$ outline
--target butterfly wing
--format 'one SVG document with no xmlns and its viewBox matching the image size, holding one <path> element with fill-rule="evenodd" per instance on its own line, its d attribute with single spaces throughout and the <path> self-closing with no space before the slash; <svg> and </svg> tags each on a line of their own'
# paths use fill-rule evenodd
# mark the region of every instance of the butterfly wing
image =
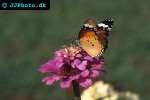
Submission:
<svg viewBox="0 0 150 100">
<path fill-rule="evenodd" d="M 95 28 L 96 26 L 96 25 L 93 19 L 88 19 L 83 25 L 83 26 L 91 28 Z"/>
<path fill-rule="evenodd" d="M 91 19 L 90 19 L 86 21 L 82 26 L 80 30 L 77 42 L 81 48 L 82 47 L 90 56 L 95 57 L 99 57 L 106 49 L 108 45 L 108 41 L 107 38 L 109 34 L 107 33 L 110 32 L 111 29 L 113 24 L 113 20 L 111 19 L 106 20 L 102 22 L 101 23 L 96 25 L 94 21 Z"/>
<path fill-rule="evenodd" d="M 104 50 L 102 51 L 105 51 L 106 50 L 108 46 L 108 42 L 107 37 L 109 36 L 109 32 L 110 32 L 113 26 L 113 20 L 111 19 L 107 19 L 109 20 L 106 20 L 102 22 L 99 24 L 97 24 L 97 30 L 96 34 L 98 35 L 99 40 L 103 46 Z"/>
<path fill-rule="evenodd" d="M 95 29 L 96 25 L 95 23 L 92 19 L 88 19 L 82 26 L 79 33 L 78 38 L 78 39 L 90 36 L 95 36 L 94 27 Z"/>
<path fill-rule="evenodd" d="M 77 42 L 81 48 L 82 47 L 90 56 L 94 57 L 99 56 L 97 55 L 101 54 L 103 47 L 102 49 L 102 45 L 98 39 L 98 36 L 96 34 L 96 30 L 95 32 L 96 26 L 95 22 L 91 19 L 88 20 L 83 24 L 79 33 L 78 40 L 78 42 Z"/>
<path fill-rule="evenodd" d="M 82 27 L 79 33 L 78 39 L 80 39 L 86 37 L 95 36 L 96 32 L 95 34 L 94 28 L 91 28 L 83 26 Z"/>
<path fill-rule="evenodd" d="M 93 36 L 91 37 L 85 37 L 80 39 L 80 41 L 82 44 L 82 48 L 92 57 L 98 57 L 96 56 L 101 55 L 103 48 L 102 44 L 100 43 L 99 42 L 98 38 Z"/>
<path fill-rule="evenodd" d="M 108 19 L 103 21 L 96 26 L 99 26 L 96 28 L 100 28 L 98 27 L 108 30 L 106 31 L 110 32 L 113 26 L 113 22 L 114 23 L 113 19 Z"/>
</svg>

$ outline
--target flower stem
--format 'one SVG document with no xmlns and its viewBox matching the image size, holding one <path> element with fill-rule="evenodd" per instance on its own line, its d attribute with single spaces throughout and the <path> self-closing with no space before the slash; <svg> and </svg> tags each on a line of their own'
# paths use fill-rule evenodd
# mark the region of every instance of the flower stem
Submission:
<svg viewBox="0 0 150 100">
<path fill-rule="evenodd" d="M 79 83 L 75 80 L 73 80 L 72 83 L 74 94 L 74 99 L 77 100 L 81 100 L 80 93 Z"/>
</svg>

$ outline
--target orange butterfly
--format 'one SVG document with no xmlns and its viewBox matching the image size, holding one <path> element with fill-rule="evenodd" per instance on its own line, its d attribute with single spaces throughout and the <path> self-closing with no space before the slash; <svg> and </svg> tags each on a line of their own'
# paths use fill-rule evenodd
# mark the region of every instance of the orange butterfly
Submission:
<svg viewBox="0 0 150 100">
<path fill-rule="evenodd" d="M 88 19 L 82 26 L 79 33 L 78 39 L 76 41 L 80 47 L 82 47 L 89 55 L 93 57 L 97 57 L 101 56 L 101 54 L 105 51 L 108 46 L 108 42 L 107 38 L 113 26 L 113 19 L 108 19 L 96 25 L 94 21 L 92 19 Z"/>
</svg>

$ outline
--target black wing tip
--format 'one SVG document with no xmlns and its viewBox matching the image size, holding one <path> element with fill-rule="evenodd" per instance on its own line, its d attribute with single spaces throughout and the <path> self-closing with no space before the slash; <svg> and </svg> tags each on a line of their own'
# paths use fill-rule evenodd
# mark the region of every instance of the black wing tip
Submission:
<svg viewBox="0 0 150 100">
<path fill-rule="evenodd" d="M 110 18 L 107 20 L 114 21 L 114 19 L 112 18 Z"/>
<path fill-rule="evenodd" d="M 103 20 L 106 21 L 114 22 L 114 19 L 105 19 L 107 20 Z"/>
<path fill-rule="evenodd" d="M 105 20 L 101 23 L 106 23 L 104 24 L 109 23 L 111 25 L 113 25 L 114 21 L 114 19 L 107 19 Z"/>
<path fill-rule="evenodd" d="M 102 27 L 107 30 L 106 31 L 110 32 L 113 27 L 114 19 L 107 19 L 103 21 L 100 24 L 102 23 L 102 24 L 104 24 L 104 26 L 103 25 L 101 27 Z M 105 25 L 107 25 L 105 26 Z"/>
<path fill-rule="evenodd" d="M 103 21 L 107 21 L 114 22 L 114 19 L 113 18 L 109 18 Z M 85 21 L 85 22 L 90 21 L 95 21 L 91 18 L 90 18 Z"/>
</svg>

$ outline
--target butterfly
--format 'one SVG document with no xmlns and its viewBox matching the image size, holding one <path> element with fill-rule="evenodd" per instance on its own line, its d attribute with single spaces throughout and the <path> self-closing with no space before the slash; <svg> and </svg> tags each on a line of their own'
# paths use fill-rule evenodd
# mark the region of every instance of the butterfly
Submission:
<svg viewBox="0 0 150 100">
<path fill-rule="evenodd" d="M 113 19 L 108 19 L 103 21 L 98 24 L 95 24 L 94 20 L 90 19 L 88 19 L 82 26 L 79 33 L 78 38 L 76 41 L 79 46 L 80 47 L 81 47 L 92 57 L 99 57 L 103 54 L 101 53 L 104 53 L 108 46 L 108 42 L 107 37 L 109 36 L 109 32 L 110 32 L 113 26 L 113 21 L 114 23 Z"/>
</svg>

